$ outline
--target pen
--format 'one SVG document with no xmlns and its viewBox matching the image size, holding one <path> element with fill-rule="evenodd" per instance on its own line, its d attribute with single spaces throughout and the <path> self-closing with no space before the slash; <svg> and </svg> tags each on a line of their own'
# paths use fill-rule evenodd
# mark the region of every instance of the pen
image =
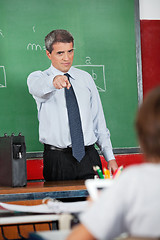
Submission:
<svg viewBox="0 0 160 240">
<path fill-rule="evenodd" d="M 108 169 L 104 168 L 103 171 L 104 171 L 105 179 L 110 179 L 110 171 Z"/>
<path fill-rule="evenodd" d="M 114 178 L 118 171 L 118 169 L 116 169 L 113 174 L 113 178 Z"/>
<path fill-rule="evenodd" d="M 95 170 L 98 174 L 100 179 L 104 179 L 103 173 L 102 172 L 99 166 L 93 166 L 94 172 Z"/>
<path fill-rule="evenodd" d="M 100 178 L 95 166 L 93 166 L 93 169 L 97 177 Z"/>
<path fill-rule="evenodd" d="M 119 176 L 123 169 L 123 166 L 121 166 L 117 169 L 116 169 L 113 175 L 113 178 L 117 178 Z"/>
</svg>

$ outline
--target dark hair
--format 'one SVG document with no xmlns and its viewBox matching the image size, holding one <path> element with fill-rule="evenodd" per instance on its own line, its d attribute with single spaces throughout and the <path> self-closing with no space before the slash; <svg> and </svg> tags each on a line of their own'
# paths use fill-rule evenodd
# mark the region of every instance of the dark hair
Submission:
<svg viewBox="0 0 160 240">
<path fill-rule="evenodd" d="M 74 46 L 74 39 L 70 32 L 69 32 L 66 30 L 60 29 L 56 29 L 58 30 L 54 30 L 49 33 L 45 38 L 45 44 L 46 50 L 47 50 L 51 53 L 53 49 L 53 44 L 57 43 L 58 42 L 68 43 L 72 42 Z"/>
<path fill-rule="evenodd" d="M 146 97 L 145 97 L 143 102 L 138 111 L 136 121 L 136 127 L 139 140 L 143 150 L 147 157 L 159 158 L 160 160 L 160 86 L 150 91 Z"/>
</svg>

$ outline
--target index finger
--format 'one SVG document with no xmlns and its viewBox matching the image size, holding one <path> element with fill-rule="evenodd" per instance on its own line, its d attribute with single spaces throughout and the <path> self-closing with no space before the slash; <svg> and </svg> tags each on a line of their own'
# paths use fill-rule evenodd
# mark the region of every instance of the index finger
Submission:
<svg viewBox="0 0 160 240">
<path fill-rule="evenodd" d="M 67 90 L 68 89 L 72 86 L 71 85 L 67 77 L 65 76 L 66 77 L 65 79 L 66 85 Z"/>
</svg>

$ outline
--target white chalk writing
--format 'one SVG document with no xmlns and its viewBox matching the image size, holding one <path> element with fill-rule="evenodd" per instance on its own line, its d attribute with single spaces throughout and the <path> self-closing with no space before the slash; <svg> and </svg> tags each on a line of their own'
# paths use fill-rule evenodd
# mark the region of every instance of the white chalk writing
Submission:
<svg viewBox="0 0 160 240">
<path fill-rule="evenodd" d="M 0 34 L 3 38 L 4 36 L 1 29 L 0 30 Z"/>
<path fill-rule="evenodd" d="M 46 50 L 45 46 L 41 46 L 40 44 L 30 43 L 27 45 L 27 50 L 38 51 L 38 50 L 41 51 Z"/>
<path fill-rule="evenodd" d="M 6 82 L 6 76 L 5 67 L 4 66 L 0 66 L 0 88 L 2 88 L 7 87 Z"/>
<path fill-rule="evenodd" d="M 88 55 L 86 58 L 85 64 L 89 65 L 90 63 L 91 65 L 91 59 Z"/>
<path fill-rule="evenodd" d="M 105 72 L 105 66 L 103 65 L 92 65 L 88 64 L 90 65 L 75 65 L 74 67 L 81 69 L 88 72 L 92 77 L 95 82 L 97 88 L 99 92 L 104 92 L 106 91 L 106 87 Z"/>
</svg>

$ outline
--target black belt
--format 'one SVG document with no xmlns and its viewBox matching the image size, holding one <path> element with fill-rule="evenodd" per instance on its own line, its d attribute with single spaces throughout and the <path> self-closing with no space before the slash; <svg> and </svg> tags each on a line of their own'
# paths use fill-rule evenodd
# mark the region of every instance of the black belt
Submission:
<svg viewBox="0 0 160 240">
<path fill-rule="evenodd" d="M 59 148 L 48 144 L 44 144 L 44 150 L 52 150 L 65 152 L 72 151 L 72 148 L 71 147 L 63 148 Z M 93 145 L 85 146 L 85 150 L 90 150 L 88 149 L 94 148 L 94 143 Z"/>
</svg>

